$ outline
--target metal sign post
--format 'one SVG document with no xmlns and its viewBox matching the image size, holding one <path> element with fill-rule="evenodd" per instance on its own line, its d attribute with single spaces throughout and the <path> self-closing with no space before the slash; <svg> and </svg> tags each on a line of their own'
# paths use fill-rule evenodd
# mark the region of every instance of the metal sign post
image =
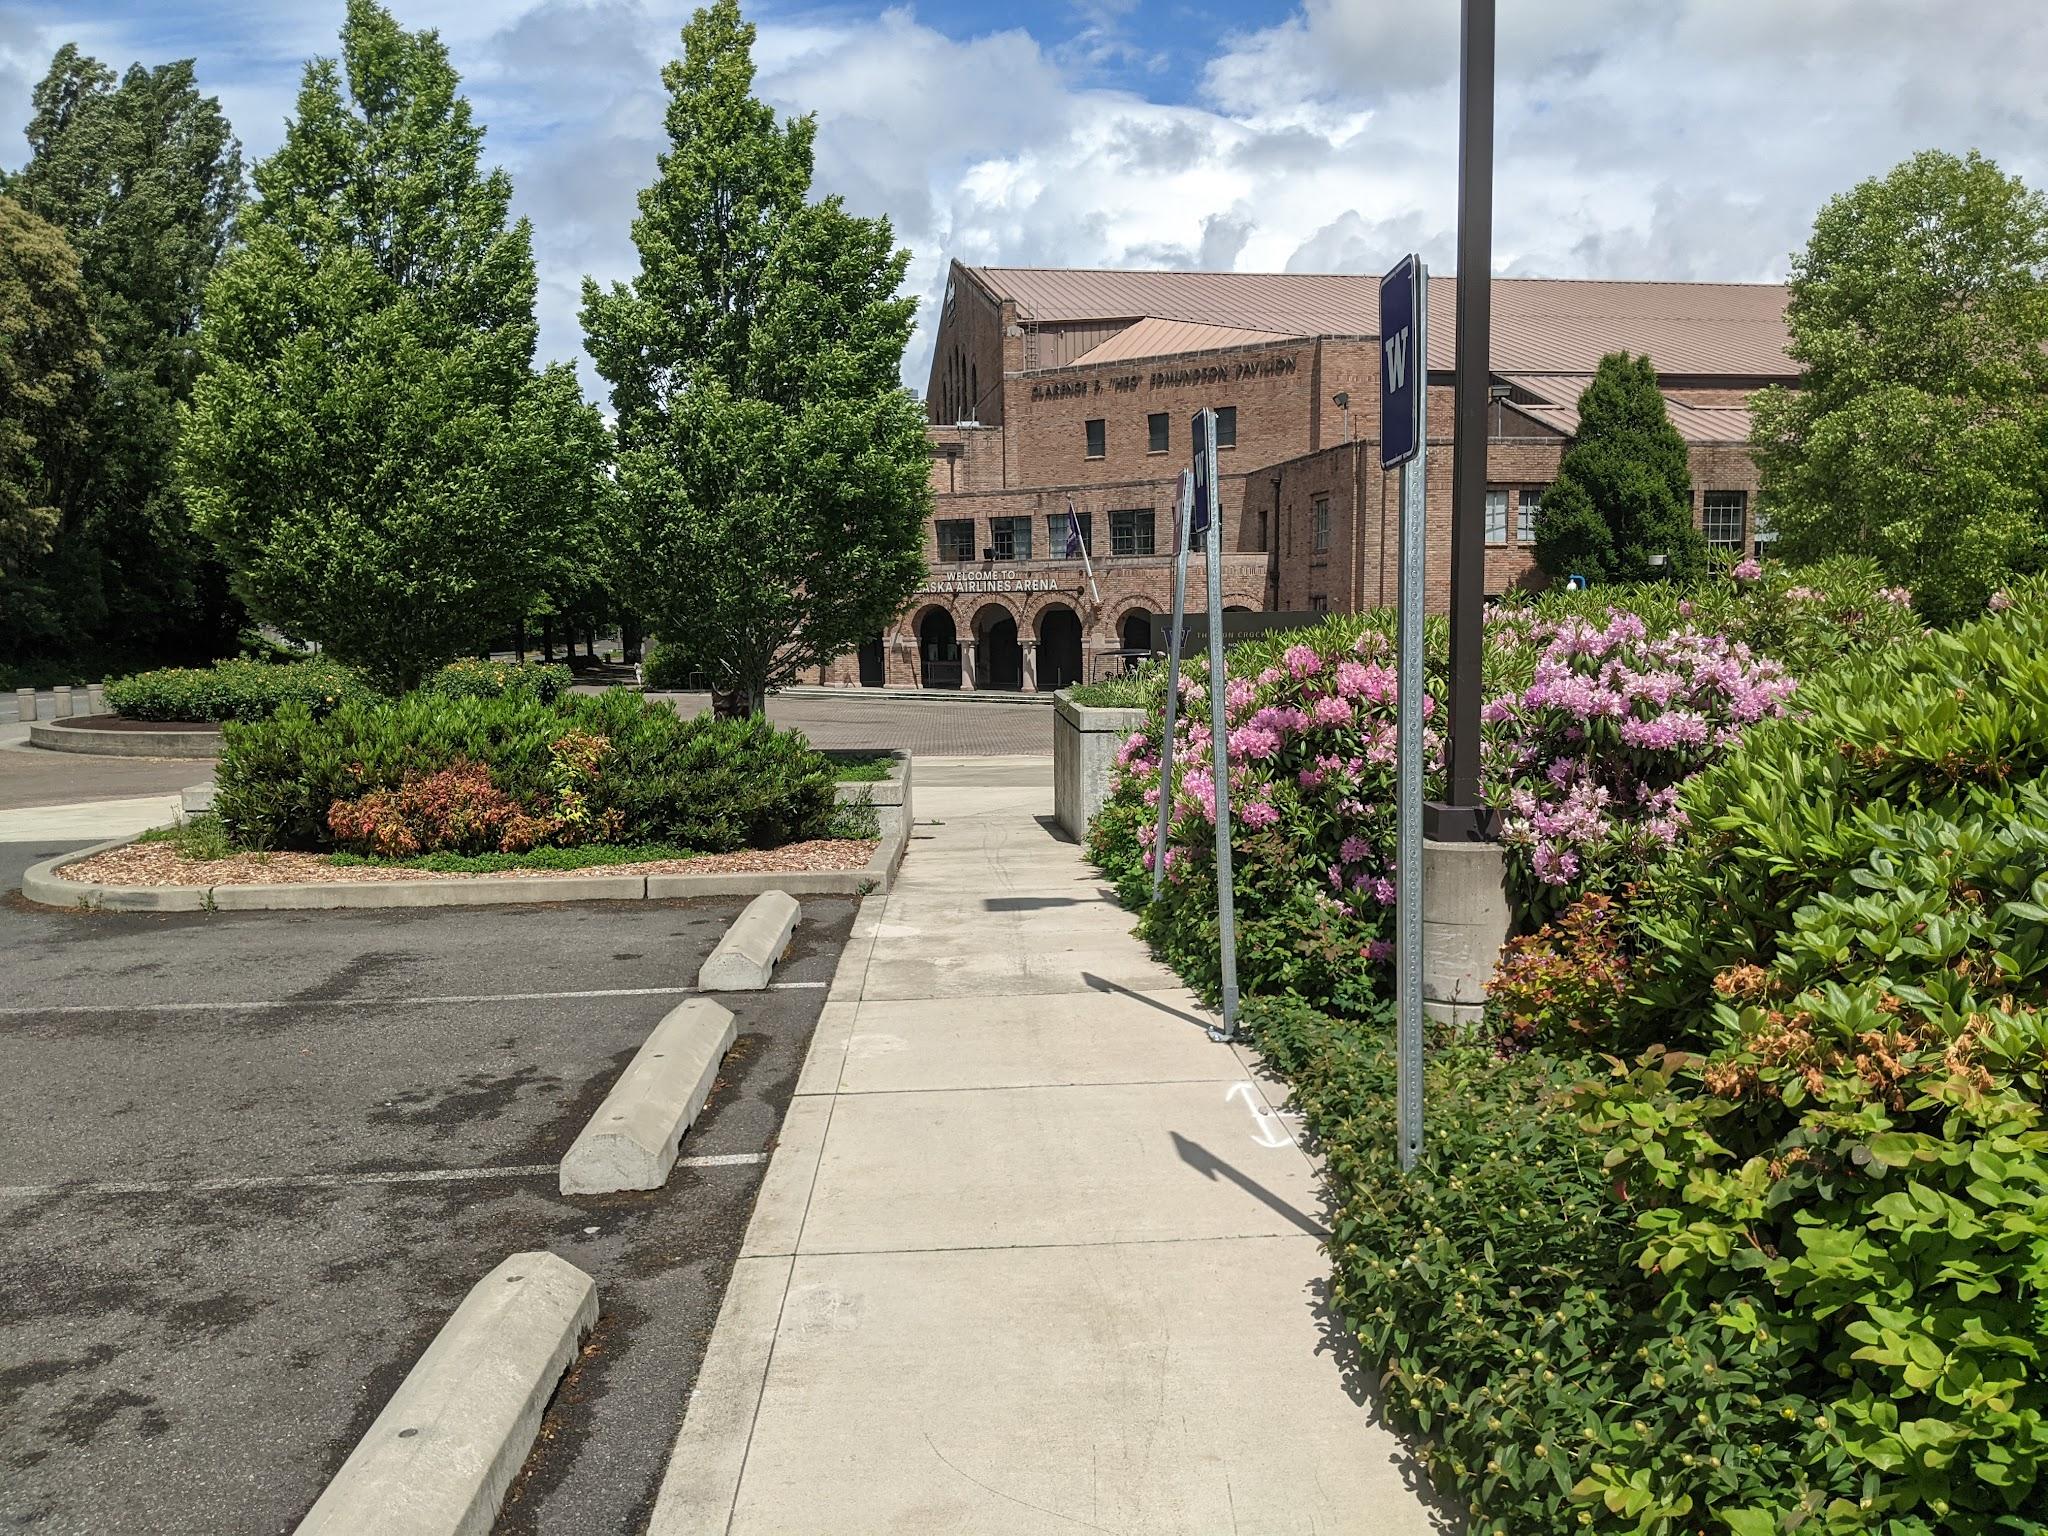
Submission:
<svg viewBox="0 0 2048 1536">
<path fill-rule="evenodd" d="M 1219 952 L 1223 1022 L 1209 1031 L 1212 1039 L 1227 1041 L 1236 1036 L 1238 1009 L 1231 834 L 1224 645 L 1222 618 L 1220 513 L 1214 411 L 1206 407 L 1193 418 L 1193 531 L 1204 536 L 1207 595 L 1210 706 L 1212 734 L 1211 762 L 1215 791 L 1215 842 L 1218 896 Z"/>
<path fill-rule="evenodd" d="M 1423 1142 L 1422 1027 L 1423 896 L 1423 753 L 1427 321 L 1427 270 L 1418 256 L 1409 256 L 1383 278 L 1380 291 L 1381 391 L 1381 468 L 1401 470 L 1397 652 L 1397 939 L 1398 1151 L 1402 1170 L 1414 1168 Z"/>
<path fill-rule="evenodd" d="M 1173 602 L 1169 635 L 1169 667 L 1160 752 L 1160 774 L 1152 876 L 1152 900 L 1159 900 L 1164 875 L 1174 786 L 1173 753 L 1177 722 L 1181 651 L 1184 643 L 1186 583 L 1193 510 L 1193 474 L 1184 470 L 1179 477 L 1177 504 L 1173 527 L 1176 549 Z"/>
</svg>

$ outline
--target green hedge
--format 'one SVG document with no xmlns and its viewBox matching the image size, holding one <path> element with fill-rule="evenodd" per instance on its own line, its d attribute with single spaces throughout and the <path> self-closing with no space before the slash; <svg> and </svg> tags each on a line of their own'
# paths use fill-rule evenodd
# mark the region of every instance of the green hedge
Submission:
<svg viewBox="0 0 2048 1536">
<path fill-rule="evenodd" d="M 493 698 L 516 694 L 528 694 L 549 703 L 568 691 L 573 675 L 566 665 L 531 662 L 520 663 L 479 660 L 461 660 L 449 664 L 427 680 L 423 690 L 444 698 Z"/>
<path fill-rule="evenodd" d="M 231 660 L 200 668 L 170 668 L 138 673 L 110 681 L 106 686 L 107 702 L 116 714 L 136 720 L 220 722 L 266 719 L 288 704 L 295 704 L 318 716 L 347 701 L 367 696 L 370 690 L 353 671 L 329 661 L 315 659 L 284 664 Z"/>
<path fill-rule="evenodd" d="M 325 851 L 336 844 L 328 819 L 335 802 L 398 789 L 460 764 L 482 765 L 493 784 L 535 817 L 570 818 L 578 827 L 603 826 L 605 842 L 673 845 L 708 851 L 770 846 L 828 834 L 835 800 L 833 766 L 798 733 L 779 731 L 762 718 L 727 721 L 688 719 L 627 691 L 565 696 L 550 705 L 529 694 L 453 699 L 418 693 L 395 700 L 353 700 L 321 719 L 293 704 L 270 720 L 228 726 L 217 774 L 217 810 L 233 836 L 247 847 Z"/>
</svg>

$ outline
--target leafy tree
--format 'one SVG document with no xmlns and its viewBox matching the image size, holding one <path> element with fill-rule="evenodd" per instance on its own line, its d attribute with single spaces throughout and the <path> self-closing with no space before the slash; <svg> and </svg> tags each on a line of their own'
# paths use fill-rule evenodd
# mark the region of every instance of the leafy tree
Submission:
<svg viewBox="0 0 2048 1536">
<path fill-rule="evenodd" d="M 1651 359 L 1619 353 L 1604 356 L 1578 404 L 1579 424 L 1563 454 L 1558 475 L 1543 496 L 1536 520 L 1536 559 L 1543 570 L 1557 578 L 1579 573 L 1591 581 L 1632 581 L 1693 574 L 1705 565 L 1705 547 L 1692 522 L 1689 468 L 1685 443 L 1670 423 Z"/>
<path fill-rule="evenodd" d="M 1788 557 L 1810 557 L 1840 550 L 1867 554 L 1914 594 L 1916 608 L 1939 623 L 1978 613 L 1997 586 L 2048 561 L 2048 351 L 2048 201 L 1974 152 L 1963 158 L 1929 150 L 1831 200 L 1819 213 L 1808 247 L 1794 259 L 1787 319 L 1802 379 L 1797 390 L 1770 389 L 1756 398 L 1752 436 L 1762 475 L 1761 502 Z"/>
<path fill-rule="evenodd" d="M 83 438 L 79 416 L 96 382 L 100 360 L 76 256 L 60 231 L 7 197 L 0 197 L 0 575 L 14 572 L 46 550 L 59 520 L 49 471 Z"/>
<path fill-rule="evenodd" d="M 560 550 L 585 538 L 601 503 L 602 424 L 564 364 L 533 372 L 535 271 L 527 222 L 508 223 L 509 179 L 479 166 L 482 137 L 437 34 L 404 32 L 374 0 L 349 0 L 340 60 L 310 62 L 283 146 L 254 172 L 258 195 L 237 226 L 241 243 L 209 288 L 202 374 L 180 446 L 180 463 L 198 526 L 217 542 L 251 611 L 395 686 L 410 686 L 434 666 L 510 629 L 558 567 Z"/>
<path fill-rule="evenodd" d="M 9 182 L 10 195 L 63 230 L 79 254 L 93 322 L 102 339 L 103 374 L 82 408 L 81 430 L 49 469 L 59 521 L 54 548 L 19 592 L 13 643 L 69 647 L 92 635 L 181 654 L 210 655 L 231 644 L 241 621 L 226 593 L 224 575 L 193 531 L 171 473 L 179 405 L 189 397 L 198 362 L 195 341 L 204 286 L 221 258 L 243 186 L 240 150 L 215 99 L 199 93 L 189 59 L 151 69 L 136 64 L 122 77 L 66 43 L 35 91 L 28 164 Z M 24 633 L 29 613 L 40 615 L 39 633 Z"/>
<path fill-rule="evenodd" d="M 631 286 L 585 284 L 583 316 L 589 351 L 610 386 L 618 420 L 621 514 L 639 578 L 636 605 L 657 634 L 679 645 L 757 712 L 769 691 L 858 644 L 895 617 L 925 577 L 921 543 L 930 505 L 925 414 L 898 382 L 915 304 L 898 295 L 909 256 L 896 248 L 888 221 L 850 216 L 836 197 L 809 203 L 815 121 L 805 116 L 778 125 L 772 109 L 752 96 L 754 31 L 733 0 L 716 0 L 683 29 L 684 57 L 666 65 L 668 147 L 633 228 L 642 270 Z"/>
</svg>

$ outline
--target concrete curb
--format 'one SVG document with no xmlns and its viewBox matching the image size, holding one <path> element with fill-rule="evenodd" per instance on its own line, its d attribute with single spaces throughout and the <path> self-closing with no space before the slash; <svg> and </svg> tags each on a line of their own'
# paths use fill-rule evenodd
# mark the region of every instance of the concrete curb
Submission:
<svg viewBox="0 0 2048 1536">
<path fill-rule="evenodd" d="M 690 996 L 677 1005 L 658 1024 L 564 1156 L 559 1167 L 559 1188 L 564 1195 L 593 1194 L 661 1187 L 679 1156 L 679 1141 L 708 1098 L 722 1060 L 737 1036 L 732 1012 L 708 998 Z"/>
<path fill-rule="evenodd" d="M 476 1284 L 451 1316 L 296 1530 L 298 1536 L 355 1536 L 372 1530 L 384 1536 L 485 1536 L 495 1525 L 504 1494 L 524 1462 L 556 1385 L 600 1313 L 596 1285 L 588 1275 L 550 1252 L 514 1254 Z"/>
<path fill-rule="evenodd" d="M 905 805 L 909 802 L 912 757 L 910 753 L 897 749 L 888 754 L 895 759 L 888 778 L 880 781 L 838 782 L 835 787 L 837 801 L 842 804 L 856 803 L 864 798 L 877 807 Z M 856 757 L 873 755 L 863 752 L 826 752 L 827 757 Z"/>
<path fill-rule="evenodd" d="M 54 721 L 38 721 L 30 725 L 29 740 L 33 747 L 86 755 L 121 758 L 212 759 L 220 755 L 223 738 L 220 730 L 145 732 L 114 731 L 83 728 Z"/>
<path fill-rule="evenodd" d="M 700 968 L 696 986 L 703 992 L 760 990 L 768 986 L 776 964 L 787 949 L 800 915 L 799 903 L 784 891 L 773 891 L 756 896 L 730 926 Z"/>
<path fill-rule="evenodd" d="M 553 903 L 579 901 L 677 900 L 782 892 L 795 896 L 855 897 L 890 887 L 907 848 L 911 822 L 908 813 L 878 806 L 882 838 L 867 863 L 858 870 L 645 875 L 600 873 L 533 878 L 486 877 L 256 885 L 174 886 L 114 886 L 63 879 L 58 868 L 136 840 L 132 836 L 113 839 L 32 865 L 23 875 L 22 894 L 31 902 L 59 908 L 134 912 L 377 909 Z"/>
</svg>

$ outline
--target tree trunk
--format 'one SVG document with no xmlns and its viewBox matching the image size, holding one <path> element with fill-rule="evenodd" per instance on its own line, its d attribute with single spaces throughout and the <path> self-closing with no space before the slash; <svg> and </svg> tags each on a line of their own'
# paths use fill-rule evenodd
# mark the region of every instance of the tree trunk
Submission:
<svg viewBox="0 0 2048 1536">
<path fill-rule="evenodd" d="M 523 615 L 516 623 L 514 632 L 515 652 L 517 660 L 520 664 L 524 664 L 526 657 L 526 625 Z"/>
<path fill-rule="evenodd" d="M 543 662 L 552 664 L 553 660 L 553 616 L 545 616 L 542 621 L 541 645 Z"/>
<path fill-rule="evenodd" d="M 640 625 L 636 618 L 624 617 L 621 621 L 621 636 L 624 661 L 629 664 L 638 664 L 643 660 L 642 649 L 642 637 Z"/>
</svg>

